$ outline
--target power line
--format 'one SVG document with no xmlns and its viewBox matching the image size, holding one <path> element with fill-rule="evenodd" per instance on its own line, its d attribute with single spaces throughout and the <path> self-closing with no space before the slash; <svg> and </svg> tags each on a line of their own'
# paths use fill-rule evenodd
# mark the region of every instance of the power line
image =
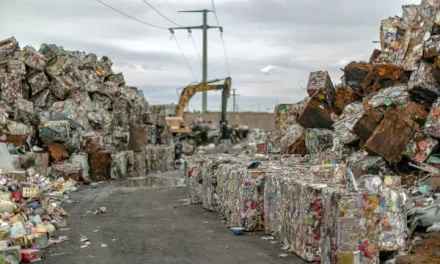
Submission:
<svg viewBox="0 0 440 264">
<path fill-rule="evenodd" d="M 129 18 L 145 25 L 147 25 L 155 28 L 162 29 L 166 30 L 166 28 L 165 28 L 148 23 L 132 16 L 117 9 L 99 0 L 96 1 L 115 11 Z"/>
<path fill-rule="evenodd" d="M 192 41 L 194 48 L 199 59 L 199 62 L 202 63 L 201 57 L 196 45 L 195 41 L 191 33 L 189 34 L 191 35 L 189 35 Z"/>
<path fill-rule="evenodd" d="M 225 62 L 228 74 L 230 77 L 230 70 L 229 63 L 226 50 L 225 42 L 223 38 L 223 28 L 220 28 L 221 33 L 221 37 L 224 53 L 225 58 Z M 215 16 L 218 26 L 220 26 L 220 25 L 216 9 L 214 0 L 212 0 L 212 4 Z"/>
<path fill-rule="evenodd" d="M 214 12 L 218 26 L 220 26 L 219 20 L 217 14 L 217 12 L 215 6 L 214 0 L 212 0 L 212 4 Z"/>
<path fill-rule="evenodd" d="M 173 33 L 173 38 L 175 41 L 179 49 L 184 60 L 194 79 L 195 82 L 197 80 L 193 71 L 185 55 L 182 50 L 180 45 L 177 39 Z"/>
<path fill-rule="evenodd" d="M 180 25 L 176 23 L 164 15 L 159 11 L 152 5 L 150 3 L 145 0 L 142 1 L 146 4 L 156 12 L 164 18 L 170 22 L 178 26 L 180 26 Z"/>
<path fill-rule="evenodd" d="M 221 38 L 224 52 L 225 60 L 227 70 L 229 77 L 231 74 L 230 75 L 230 70 L 227 54 L 225 44 L 223 37 Z"/>
</svg>

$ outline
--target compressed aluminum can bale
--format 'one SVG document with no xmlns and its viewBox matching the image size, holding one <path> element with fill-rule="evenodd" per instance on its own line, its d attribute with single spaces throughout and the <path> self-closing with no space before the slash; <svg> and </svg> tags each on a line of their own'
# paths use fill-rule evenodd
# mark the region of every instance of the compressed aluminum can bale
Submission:
<svg viewBox="0 0 440 264">
<path fill-rule="evenodd" d="M 217 180 L 218 175 L 217 172 L 220 164 L 213 162 L 209 161 L 204 164 L 202 171 L 202 206 L 206 209 L 212 211 L 216 211 L 216 207 L 218 206 L 219 201 L 219 197 L 216 192 Z"/>
<path fill-rule="evenodd" d="M 59 99 L 65 99 L 68 93 L 69 93 L 73 90 L 76 89 L 74 82 L 69 76 L 65 75 L 60 75 L 62 76 L 55 76 L 51 81 L 49 86 L 54 95 Z"/>
<path fill-rule="evenodd" d="M 439 96 L 440 92 L 438 88 L 439 86 L 436 80 L 433 75 L 433 70 L 432 65 L 425 62 L 420 62 L 418 69 L 412 73 L 410 79 L 408 83 L 408 87 L 410 92 L 413 99 L 417 101 L 433 103 L 432 102 Z"/>
<path fill-rule="evenodd" d="M 143 177 L 147 175 L 147 168 L 146 155 L 146 151 L 144 150 L 145 151 L 135 152 L 134 153 L 134 162 L 133 177 Z"/>
<path fill-rule="evenodd" d="M 20 48 L 19 44 L 15 38 L 13 37 L 9 37 L 11 38 L 5 39 L 0 41 L 0 64 L 7 63 L 8 60 L 12 59 L 17 56 L 20 52 Z"/>
<path fill-rule="evenodd" d="M 440 36 L 436 35 L 434 35 L 427 41 L 425 42 L 424 53 L 423 55 L 425 59 L 432 59 L 438 56 L 440 56 Z"/>
<path fill-rule="evenodd" d="M 48 60 L 49 61 L 51 61 L 57 58 L 57 56 L 61 55 L 66 53 L 63 48 L 63 47 L 55 45 L 56 44 L 47 44 L 45 43 L 40 46 L 39 52 L 45 56 Z"/>
<path fill-rule="evenodd" d="M 380 90 L 368 96 L 363 99 L 363 105 L 366 110 L 371 107 L 378 108 L 376 107 L 395 105 L 395 106 L 406 105 L 410 100 L 410 96 L 408 92 L 408 88 L 406 84 L 399 84 L 392 87 Z"/>
<path fill-rule="evenodd" d="M 398 56 L 397 52 L 401 46 L 401 42 L 402 36 L 398 34 L 399 30 L 399 26 L 401 22 L 401 18 L 397 17 L 392 18 L 381 20 L 380 34 L 380 38 L 382 53 L 378 57 L 374 63 L 393 63 L 397 62 L 397 58 Z"/>
<path fill-rule="evenodd" d="M 128 150 L 129 134 L 129 132 L 124 129 L 125 128 L 115 126 L 113 131 L 112 134 L 113 146 L 114 144 L 115 149 L 120 150 Z"/>
<path fill-rule="evenodd" d="M 48 62 L 45 68 L 46 73 L 52 77 L 60 76 L 68 71 L 72 67 L 72 63 L 68 56 L 66 55 L 61 55 L 57 57 Z"/>
<path fill-rule="evenodd" d="M 7 120 L 6 125 L 6 131 L 10 133 L 8 134 L 16 135 L 29 136 L 33 134 L 33 128 L 29 125 L 28 125 L 10 120 Z"/>
<path fill-rule="evenodd" d="M 405 33 L 404 42 L 401 49 L 399 51 L 400 55 L 399 59 L 401 59 L 403 67 L 406 71 L 413 71 L 417 70 L 419 62 L 423 56 L 423 49 L 425 42 L 429 39 L 430 33 L 435 23 L 434 22 L 439 7 L 437 2 L 423 0 L 421 3 L 417 13 L 416 20 L 419 27 L 414 27 L 415 29 L 411 30 L 407 30 Z"/>
<path fill-rule="evenodd" d="M 376 129 L 371 137 L 365 144 L 365 149 L 370 152 L 375 153 L 381 156 L 391 164 L 397 163 L 401 158 L 401 153 L 409 141 L 418 130 L 419 132 L 419 125 L 412 120 L 400 114 L 391 112 L 386 114 L 380 125 Z"/>
<path fill-rule="evenodd" d="M 38 93 L 49 87 L 49 81 L 46 76 L 43 72 L 39 72 L 35 71 L 36 72 L 32 72 L 27 75 L 27 80 L 32 89 L 32 93 L 34 96 Z"/>
<path fill-rule="evenodd" d="M 269 154 L 280 153 L 279 145 L 280 137 L 279 133 L 274 132 L 270 132 L 267 134 L 266 141 L 266 152 Z"/>
<path fill-rule="evenodd" d="M 437 99 L 432 106 L 431 110 L 426 121 L 425 125 L 424 132 L 428 135 L 435 138 L 440 138 L 440 99 Z"/>
<path fill-rule="evenodd" d="M 410 140 L 406 146 L 404 155 L 414 162 L 421 163 L 425 162 L 432 152 L 438 145 L 438 141 L 428 136 L 421 131 L 416 133 L 412 139 Z"/>
<path fill-rule="evenodd" d="M 95 73 L 96 71 L 96 67 L 98 60 L 97 56 L 94 54 L 91 53 L 87 54 L 81 62 L 83 63 L 80 66 L 81 69 L 92 69 Z"/>
<path fill-rule="evenodd" d="M 117 74 L 112 74 L 106 77 L 106 81 L 110 81 L 119 86 L 121 86 L 125 85 L 125 81 L 124 76 L 122 73 L 115 73 Z"/>
<path fill-rule="evenodd" d="M 291 150 L 292 146 L 303 143 L 305 144 L 304 132 L 304 128 L 300 125 L 298 124 L 294 124 L 296 125 L 291 126 L 284 136 L 280 141 L 280 149 L 281 153 L 285 153 L 287 151 Z M 291 153 L 294 154 L 303 154 L 305 155 L 307 153 Z"/>
<path fill-rule="evenodd" d="M 128 164 L 127 153 L 125 152 L 117 152 L 111 154 L 110 176 L 110 178 L 116 180 L 125 179 L 127 178 L 128 170 Z"/>
<path fill-rule="evenodd" d="M 306 129 L 305 132 L 305 142 L 308 154 L 316 154 L 320 153 L 325 150 L 328 149 L 332 148 L 333 142 L 333 131 L 326 129 Z"/>
<path fill-rule="evenodd" d="M 15 116 L 16 114 L 16 121 L 19 118 L 28 122 L 33 118 L 34 112 L 34 107 L 33 103 L 27 100 L 20 98 L 18 98 L 15 103 L 16 111 Z"/>
<path fill-rule="evenodd" d="M 275 111 L 274 109 L 275 117 L 275 130 L 278 132 L 286 132 L 290 127 L 291 126 L 297 123 L 297 120 L 300 114 L 304 109 L 306 105 L 307 101 L 307 99 L 295 104 L 280 104 L 275 106 Z"/>
<path fill-rule="evenodd" d="M 133 177 L 134 173 L 135 159 L 134 152 L 129 150 L 127 151 L 125 151 L 125 153 L 127 157 L 127 177 Z"/>
<path fill-rule="evenodd" d="M 319 99 L 313 98 L 308 103 L 306 107 L 299 117 L 298 122 L 302 127 L 307 128 L 320 128 L 333 129 L 332 124 L 333 124 L 332 115 L 331 117 L 332 112 L 330 107 L 323 101 Z"/>
<path fill-rule="evenodd" d="M 89 166 L 88 154 L 86 153 L 81 153 L 79 154 L 72 154 L 70 158 L 70 162 L 73 164 L 76 164 L 80 166 L 82 171 L 82 176 L 88 178 L 89 178 L 90 167 Z"/>
<path fill-rule="evenodd" d="M 371 174 L 377 175 L 380 174 L 388 174 L 391 170 L 382 157 L 368 154 L 368 152 L 361 150 L 352 154 L 347 160 L 348 165 L 352 171 L 355 177 L 360 177 L 364 175 Z"/>
<path fill-rule="evenodd" d="M 46 57 L 42 54 L 40 53 L 34 48 L 30 46 L 27 46 L 23 48 L 21 52 L 20 59 L 24 61 L 26 65 L 32 68 L 43 72 L 48 61 Z"/>
<path fill-rule="evenodd" d="M 99 75 L 106 77 L 112 74 L 113 72 L 111 68 L 113 64 L 113 63 L 107 56 L 103 56 L 98 62 L 97 71 Z"/>
<path fill-rule="evenodd" d="M 191 204 L 201 204 L 202 202 L 202 183 L 201 185 L 202 178 L 201 180 L 202 174 L 202 168 L 199 161 L 187 161 L 185 164 L 185 175 L 186 191 L 189 198 Z"/>
<path fill-rule="evenodd" d="M 98 105 L 101 109 L 108 110 L 111 108 L 112 102 L 111 98 L 109 96 L 99 93 L 95 93 L 93 94 L 92 95 L 92 101 Z"/>
<path fill-rule="evenodd" d="M 347 105 L 340 116 L 333 125 L 334 131 L 335 136 L 338 137 L 339 141 L 343 144 L 351 144 L 359 139 L 353 132 L 353 128 L 356 123 L 362 116 L 363 112 L 363 108 L 362 103 L 358 102 Z"/>
<path fill-rule="evenodd" d="M 70 131 L 70 126 L 69 122 L 65 120 L 60 120 L 62 121 L 49 121 L 40 123 L 39 129 L 39 133 L 40 137 L 43 141 L 62 141 L 64 142 L 69 140 L 71 132 Z"/>
<path fill-rule="evenodd" d="M 310 72 L 309 78 L 307 86 L 307 91 L 310 97 L 316 97 L 322 100 L 325 100 L 329 106 L 333 107 L 335 102 L 336 96 L 336 92 L 328 72 L 326 71 L 319 71 L 315 72 Z"/>
<path fill-rule="evenodd" d="M 402 6 L 403 12 L 402 19 L 400 23 L 399 28 L 406 30 L 409 30 L 413 28 L 417 23 L 416 18 L 417 18 L 418 10 L 420 6 L 418 5 L 404 5 Z"/>
</svg>

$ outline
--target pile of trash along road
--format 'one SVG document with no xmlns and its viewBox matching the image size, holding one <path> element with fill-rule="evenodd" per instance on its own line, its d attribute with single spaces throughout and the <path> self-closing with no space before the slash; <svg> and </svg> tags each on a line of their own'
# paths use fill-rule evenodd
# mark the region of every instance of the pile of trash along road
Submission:
<svg viewBox="0 0 440 264">
<path fill-rule="evenodd" d="M 174 170 L 175 149 L 173 139 L 165 121 L 165 106 L 148 104 L 142 92 L 134 87 L 126 86 L 123 74 L 113 72 L 111 60 L 107 57 L 98 59 L 96 55 L 75 51 L 69 51 L 53 44 L 43 44 L 38 51 L 29 45 L 21 49 L 15 37 L 0 41 L 0 154 L 1 158 L 0 167 L 0 263 L 32 262 L 41 259 L 41 250 L 51 244 L 63 242 L 67 237 L 55 237 L 55 230 L 65 228 L 68 213 L 63 210 L 62 203 L 68 193 L 83 185 L 98 181 L 117 180 L 144 176 L 152 172 Z"/>
<path fill-rule="evenodd" d="M 423 0 L 420 5 L 404 5 L 402 17 L 393 17 L 383 20 L 380 28 L 381 50 L 375 50 L 368 62 L 351 62 L 344 69 L 340 84 L 334 86 L 327 71 L 310 72 L 307 88 L 309 97 L 298 103 L 278 105 L 275 109 L 276 131 L 267 134 L 266 142 L 257 146 L 258 154 L 251 155 L 239 154 L 202 155 L 186 158 L 185 173 L 188 195 L 192 204 L 202 204 L 204 208 L 220 213 L 229 227 L 247 232 L 262 230 L 283 245 L 283 249 L 295 253 L 306 261 L 326 263 L 378 263 L 383 260 L 389 263 L 440 263 L 438 243 L 440 236 L 440 97 L 440 1 Z"/>
</svg>

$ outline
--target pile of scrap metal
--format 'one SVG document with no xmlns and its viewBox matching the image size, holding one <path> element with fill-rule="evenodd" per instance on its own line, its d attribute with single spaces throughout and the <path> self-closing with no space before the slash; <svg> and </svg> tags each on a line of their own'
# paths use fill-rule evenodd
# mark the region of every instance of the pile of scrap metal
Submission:
<svg viewBox="0 0 440 264">
<path fill-rule="evenodd" d="M 0 112 L 0 142 L 5 142 L 13 154 L 40 151 L 48 153 L 50 164 L 73 166 L 72 157 L 80 155 L 75 161 L 80 164 L 85 178 L 95 180 L 122 179 L 134 176 L 144 176 L 150 171 L 162 171 L 172 169 L 174 150 L 172 138 L 165 121 L 165 106 L 150 106 L 139 89 L 125 85 L 123 74 L 113 72 L 111 60 L 107 57 L 98 58 L 93 54 L 66 50 L 62 47 L 51 44 L 43 44 L 38 51 L 30 46 L 20 49 L 19 43 L 13 37 L 0 42 L 0 83 L 1 99 Z"/>
<path fill-rule="evenodd" d="M 222 164 L 219 158 L 199 157 L 192 165 L 194 169 L 188 171 L 196 174 L 188 174 L 189 190 L 197 189 L 197 184 L 213 184 L 212 195 L 203 193 L 207 187 L 201 188 L 201 201 L 216 201 L 215 206 L 210 206 L 224 215 L 232 225 L 238 225 L 250 231 L 264 224 L 270 226 L 269 231 L 294 252 L 306 260 L 328 263 L 378 263 L 380 256 L 396 256 L 397 263 L 407 263 L 413 240 L 425 232 L 435 232 L 438 240 L 440 225 L 440 147 L 440 73 L 440 1 L 423 0 L 420 5 L 403 5 L 403 17 L 393 17 L 382 21 L 380 33 L 382 49 L 374 51 L 369 62 L 351 62 L 343 70 L 342 83 L 334 86 L 327 71 L 311 72 L 307 86 L 308 98 L 298 104 L 280 105 L 275 108 L 275 119 L 276 131 L 267 135 L 266 144 L 261 150 L 268 155 L 258 168 L 258 178 L 249 177 L 255 172 L 246 168 L 252 157 L 224 157 L 228 160 Z M 261 195 L 258 191 L 260 185 L 264 185 L 265 219 L 261 218 Z M 436 263 L 438 251 L 434 255 L 424 254 L 424 263 Z M 400 253 L 398 256 L 385 253 Z M 246 196 L 251 193 L 259 197 Z M 289 158 L 282 155 L 296 155 Z M 197 176 L 197 182 L 190 179 Z"/>
<path fill-rule="evenodd" d="M 164 171 L 174 169 L 174 148 L 171 134 L 165 124 L 165 106 L 149 106 L 142 93 L 137 88 L 126 86 L 123 75 L 112 71 L 110 58 L 104 57 L 99 60 L 96 55 L 69 51 L 53 44 L 43 44 L 39 50 L 26 46 L 22 50 L 14 37 L 0 41 L 0 90 L 1 94 L 0 111 L 0 216 L 0 242 L 2 246 L 0 250 L 1 263 L 35 262 L 41 259 L 41 249 L 51 244 L 57 244 L 67 239 L 66 237 L 54 238 L 55 230 L 66 227 L 66 221 L 63 217 L 68 215 L 61 206 L 65 193 L 76 190 L 79 186 L 97 181 L 115 180 L 144 176 L 149 172 Z M 106 210 L 101 208 L 98 213 Z"/>
</svg>

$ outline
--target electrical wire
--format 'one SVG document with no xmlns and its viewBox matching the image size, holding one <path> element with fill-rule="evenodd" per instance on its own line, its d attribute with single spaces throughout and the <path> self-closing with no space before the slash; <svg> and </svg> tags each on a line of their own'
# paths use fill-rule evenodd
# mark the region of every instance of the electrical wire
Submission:
<svg viewBox="0 0 440 264">
<path fill-rule="evenodd" d="M 228 76 L 230 76 L 230 70 L 229 63 L 228 59 L 227 54 L 225 43 L 223 36 L 223 31 L 221 28 L 221 38 L 224 52 L 226 68 L 227 68 Z M 217 13 L 214 0 L 212 0 L 212 5 L 216 20 L 219 27 L 220 27 L 220 24 Z"/>
<path fill-rule="evenodd" d="M 228 76 L 232 75 L 230 73 L 230 69 L 227 55 L 225 43 L 223 36 L 222 39 L 221 37 L 224 52 L 226 65 Z"/>
<path fill-rule="evenodd" d="M 160 29 L 162 29 L 166 30 L 166 28 L 154 25 L 141 20 L 132 16 L 117 9 L 99 0 L 96 1 L 111 9 L 131 19 L 148 26 Z"/>
<path fill-rule="evenodd" d="M 201 57 L 196 45 L 195 41 L 191 33 L 190 35 L 189 35 L 191 39 L 195 50 L 198 57 L 200 63 L 202 63 Z"/>
<path fill-rule="evenodd" d="M 212 0 L 212 4 L 214 12 L 218 26 L 220 26 L 219 20 L 217 14 L 217 12 L 215 6 L 214 0 Z"/>
<path fill-rule="evenodd" d="M 185 62 L 192 75 L 194 79 L 195 82 L 197 80 L 193 71 L 185 55 L 182 50 L 180 45 L 176 37 L 174 35 L 173 38 L 175 41 Z"/>
<path fill-rule="evenodd" d="M 155 8 L 155 7 L 145 0 L 142 1 L 146 4 L 156 12 L 164 18 L 170 22 L 177 26 L 182 26 L 178 24 L 173 21 L 167 17 Z"/>
</svg>

